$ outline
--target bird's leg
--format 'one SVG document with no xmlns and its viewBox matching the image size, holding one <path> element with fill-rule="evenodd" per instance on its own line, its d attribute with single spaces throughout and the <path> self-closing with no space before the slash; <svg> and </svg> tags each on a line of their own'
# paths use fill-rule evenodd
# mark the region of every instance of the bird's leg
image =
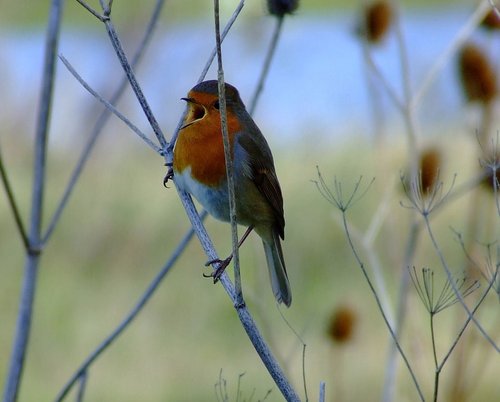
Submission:
<svg viewBox="0 0 500 402">
<path fill-rule="evenodd" d="M 217 282 L 224 271 L 231 261 L 233 257 L 233 252 L 227 258 L 222 260 L 220 259 L 215 259 L 208 261 L 205 266 L 213 265 L 211 264 L 217 263 L 219 264 L 215 270 L 210 274 L 202 274 L 206 277 L 213 277 L 214 283 L 218 283 Z M 254 228 L 252 224 L 247 229 L 241 238 L 238 243 L 238 250 L 240 247 Z"/>
<path fill-rule="evenodd" d="M 163 180 L 163 183 L 164 187 L 168 188 L 167 185 L 168 181 L 173 179 L 174 175 L 173 168 L 173 164 L 171 163 L 166 163 L 165 166 L 168 166 L 168 169 L 166 174 Z"/>
</svg>

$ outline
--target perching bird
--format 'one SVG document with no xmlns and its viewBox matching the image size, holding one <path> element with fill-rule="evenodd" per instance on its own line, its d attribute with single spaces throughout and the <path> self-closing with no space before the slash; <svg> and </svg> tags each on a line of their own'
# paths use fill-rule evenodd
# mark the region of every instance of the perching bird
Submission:
<svg viewBox="0 0 500 402">
<path fill-rule="evenodd" d="M 285 266 L 280 240 L 284 238 L 284 229 L 285 225 L 282 194 L 276 174 L 272 155 L 267 142 L 259 129 L 246 110 L 236 88 L 226 82 L 225 89 L 228 133 L 233 167 L 237 223 L 248 227 L 240 243 L 245 239 L 252 229 L 262 238 L 273 291 L 277 301 L 289 307 L 292 299 L 290 286 Z M 181 98 L 188 103 L 188 112 L 181 128 L 174 148 L 173 169 L 176 186 L 194 196 L 209 213 L 216 218 L 225 221 L 230 221 L 228 187 L 219 107 L 218 84 L 216 80 L 201 82 L 191 89 L 186 98 Z M 171 177 L 167 174 L 166 181 Z"/>
</svg>

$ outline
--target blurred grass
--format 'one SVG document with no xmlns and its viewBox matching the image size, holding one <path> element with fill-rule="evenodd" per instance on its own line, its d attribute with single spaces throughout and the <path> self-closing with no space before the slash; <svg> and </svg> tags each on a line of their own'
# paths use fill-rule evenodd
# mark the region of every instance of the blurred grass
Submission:
<svg viewBox="0 0 500 402">
<path fill-rule="evenodd" d="M 190 226 L 174 189 L 164 189 L 161 183 L 164 172 L 163 162 L 144 147 L 120 150 L 114 142 L 113 158 L 105 156 L 110 144 L 105 141 L 84 173 L 60 224 L 42 258 L 31 341 L 20 401 L 50 401 L 80 363 L 124 317 Z M 380 394 L 388 342 L 386 329 L 335 218 L 339 213 L 321 197 L 311 180 L 316 179 L 316 164 L 327 179 L 336 176 L 348 187 L 361 175 L 378 178 L 368 194 L 351 209 L 348 219 L 363 231 L 376 211 L 385 189 L 393 183 L 389 220 L 395 225 L 383 231 L 378 249 L 384 257 L 384 272 L 392 298 L 397 294 L 398 258 L 403 252 L 408 212 L 398 204 L 404 197 L 399 189 L 398 172 L 404 168 L 403 145 L 393 138 L 383 152 L 374 152 L 374 145 L 363 137 L 332 145 L 328 140 L 294 142 L 284 149 L 274 149 L 277 170 L 284 193 L 287 224 L 284 250 L 294 297 L 292 308 L 283 312 L 307 344 L 306 363 L 309 397 L 316 401 L 319 381 L 326 381 L 328 400 L 367 401 Z M 240 391 L 248 399 L 253 392 L 260 398 L 273 388 L 269 401 L 282 400 L 246 337 L 223 289 L 202 277 L 205 258 L 196 239 L 192 242 L 139 318 L 89 371 L 87 400 L 158 401 L 216 400 L 214 386 L 221 371 L 228 384 L 230 400 L 235 400 L 238 375 L 244 373 Z M 241 250 L 243 287 L 247 303 L 266 337 L 297 388 L 302 393 L 301 368 L 302 346 L 277 312 L 269 284 L 260 240 L 253 235 Z M 16 314 L 23 261 L 19 240 L 3 196 L 0 200 L 0 258 L 1 262 L 0 301 L 0 352 L 0 389 L 4 380 Z M 408 325 L 403 341 L 428 394 L 432 385 L 433 373 L 427 319 L 417 297 L 411 296 Z M 17 138 L 1 143 L 15 191 L 27 216 L 31 170 L 29 146 Z M 465 201 L 455 203 L 433 221 L 448 257 L 454 262 L 463 258 L 447 227 L 463 227 Z M 333 345 L 326 335 L 330 314 L 338 304 L 351 306 L 358 320 L 353 338 L 347 345 Z M 74 162 L 73 151 L 52 151 L 46 209 L 51 212 Z M 468 177 L 471 166 L 462 162 L 471 152 L 470 140 L 452 142 L 444 138 L 450 159 L 443 177 L 457 172 L 461 181 Z M 498 361 L 491 360 L 471 400 L 494 401 L 497 390 Z M 206 225 L 222 257 L 230 251 L 229 226 L 209 218 Z M 449 344 L 455 317 L 447 312 L 438 318 L 440 351 Z M 440 271 L 428 241 L 423 241 L 415 265 L 433 266 Z M 409 400 L 417 400 L 405 369 L 401 369 L 397 386 Z M 454 383 L 446 367 L 443 374 L 442 393 Z M 489 351 L 483 340 L 476 339 L 478 349 Z M 468 369 L 472 371 L 484 363 L 473 361 Z M 488 312 L 489 303 L 482 310 Z"/>
</svg>

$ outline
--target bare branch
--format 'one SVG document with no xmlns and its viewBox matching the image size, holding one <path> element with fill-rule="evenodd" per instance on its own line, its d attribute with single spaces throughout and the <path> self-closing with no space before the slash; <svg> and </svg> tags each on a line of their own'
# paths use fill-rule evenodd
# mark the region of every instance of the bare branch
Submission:
<svg viewBox="0 0 500 402">
<path fill-rule="evenodd" d="M 109 102 L 100 96 L 97 92 L 93 90 L 87 82 L 79 75 L 71 64 L 64 56 L 60 55 L 60 59 L 69 71 L 79 82 L 86 90 L 98 100 L 111 112 L 122 121 L 133 131 L 151 148 L 158 153 L 162 153 L 161 152 L 160 148 L 156 145 L 143 133 L 127 118 L 120 112 Z"/>
<path fill-rule="evenodd" d="M 236 294 L 238 304 L 244 304 L 241 283 L 239 257 L 238 235 L 236 217 L 235 185 L 234 181 L 232 153 L 230 148 L 228 128 L 225 91 L 224 74 L 222 60 L 219 14 L 219 0 L 214 0 L 215 33 L 217 53 L 218 77 L 218 90 L 219 96 L 220 114 L 224 152 L 227 179 L 229 211 L 231 227 L 232 241 L 232 253 L 234 264 L 234 275 Z"/>
<path fill-rule="evenodd" d="M 19 390 L 30 333 L 33 310 L 34 297 L 41 250 L 39 251 L 41 226 L 45 185 L 45 173 L 47 144 L 55 75 L 57 49 L 62 17 L 63 0 L 53 0 L 50 8 L 44 60 L 43 75 L 35 137 L 35 146 L 33 182 L 29 238 L 29 243 L 34 249 L 27 254 L 19 309 L 9 367 L 5 384 L 4 402 L 16 401 Z"/>
</svg>

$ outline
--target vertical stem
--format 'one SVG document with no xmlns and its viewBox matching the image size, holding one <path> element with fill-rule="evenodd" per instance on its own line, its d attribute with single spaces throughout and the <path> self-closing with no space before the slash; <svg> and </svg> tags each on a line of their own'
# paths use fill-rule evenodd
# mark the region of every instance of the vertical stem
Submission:
<svg viewBox="0 0 500 402">
<path fill-rule="evenodd" d="M 438 402 L 437 401 L 439 382 L 440 369 L 438 365 L 436 348 L 436 344 L 434 328 L 434 316 L 435 314 L 432 310 L 430 313 L 430 327 L 432 347 L 435 366 L 434 390 L 433 397 L 433 402 Z"/>
<path fill-rule="evenodd" d="M 434 385 L 433 402 L 437 402 L 438 400 L 438 394 L 439 382 L 440 370 L 436 369 L 435 374 Z"/>
<path fill-rule="evenodd" d="M 435 336 L 434 327 L 434 312 L 431 312 L 430 315 L 430 327 L 432 346 L 433 351 L 433 355 L 436 371 L 438 367 L 437 355 L 436 348 Z"/>
<path fill-rule="evenodd" d="M 395 334 L 399 337 L 402 331 L 405 322 L 408 300 L 408 288 L 410 281 L 409 273 L 407 267 L 409 267 L 415 253 L 419 237 L 420 227 L 416 221 L 414 213 L 406 249 L 402 273 L 399 286 L 398 299 L 398 304 L 396 313 Z M 394 400 L 397 369 L 397 346 L 391 341 L 389 348 L 382 398 L 382 401 L 388 402 Z"/>
<path fill-rule="evenodd" d="M 40 255 L 39 247 L 45 182 L 45 176 L 47 141 L 55 75 L 55 67 L 63 4 L 63 0 L 53 0 L 50 10 L 46 42 L 43 78 L 40 100 L 40 108 L 38 112 L 35 142 L 34 167 L 30 229 L 29 236 L 30 250 L 27 254 L 17 322 L 13 348 L 11 353 L 10 364 L 3 398 L 4 402 L 13 402 L 17 400 L 29 338 L 33 309 L 33 305 Z"/>
<path fill-rule="evenodd" d="M 214 0 L 215 31 L 216 39 L 218 70 L 218 85 L 220 112 L 222 133 L 226 170 L 229 199 L 229 205 L 232 240 L 232 252 L 234 264 L 234 272 L 236 296 L 236 302 L 238 306 L 244 303 L 242 293 L 240 271 L 239 261 L 238 238 L 236 216 L 235 191 L 234 188 L 233 162 L 231 154 L 227 121 L 227 116 L 225 92 L 224 75 L 222 60 L 219 14 L 219 0 Z"/>
<path fill-rule="evenodd" d="M 31 324 L 32 311 L 39 261 L 39 254 L 29 254 L 26 260 L 19 308 L 14 339 L 14 343 L 11 354 L 9 369 L 7 375 L 3 398 L 3 402 L 14 402 L 17 400 L 28 343 Z"/>
<path fill-rule="evenodd" d="M 266 55 L 265 61 L 259 79 L 258 83 L 253 96 L 251 102 L 249 109 L 249 114 L 253 115 L 261 92 L 263 88 L 265 80 L 268 74 L 273 56 L 275 52 L 279 37 L 281 32 L 284 19 L 284 15 L 282 15 L 278 17 L 277 16 L 275 29 L 272 37 L 270 46 Z"/>
</svg>

